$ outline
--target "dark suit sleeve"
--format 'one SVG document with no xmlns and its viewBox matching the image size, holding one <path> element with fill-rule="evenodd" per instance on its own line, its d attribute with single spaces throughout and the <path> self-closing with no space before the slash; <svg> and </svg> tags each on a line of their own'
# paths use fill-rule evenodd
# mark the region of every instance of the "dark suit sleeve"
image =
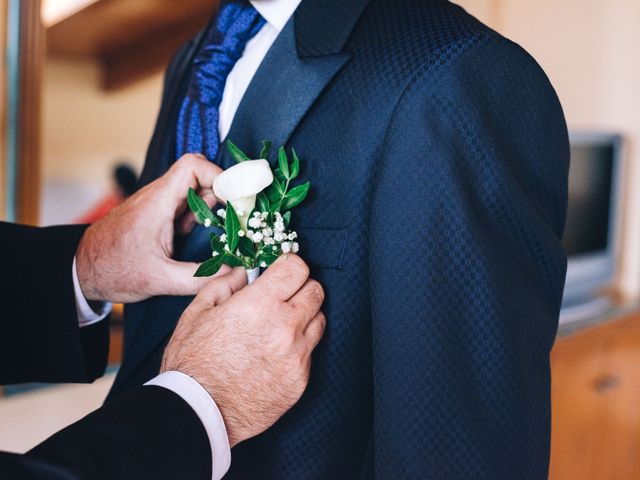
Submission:
<svg viewBox="0 0 640 480">
<path fill-rule="evenodd" d="M 18 479 L 22 480 L 39 479 L 53 480 L 110 479 L 197 479 L 210 480 L 212 473 L 210 444 L 204 427 L 196 414 L 186 402 L 176 394 L 162 387 L 146 386 L 119 397 L 83 419 L 58 433 L 24 455 L 0 453 L 0 478 L 8 480 Z"/>
<path fill-rule="evenodd" d="M 566 266 L 560 240 L 565 218 L 569 150 L 566 127 L 559 102 L 546 76 L 524 51 L 501 38 L 491 38 L 445 67 L 434 69 L 427 64 L 406 90 L 395 111 L 376 174 L 370 241 L 370 274 L 374 351 L 375 412 L 374 443 L 376 478 L 511 479 L 547 479 L 550 440 L 550 378 L 549 355 L 555 336 Z"/>
<path fill-rule="evenodd" d="M 29 382 L 87 382 L 92 381 L 103 374 L 106 366 L 108 347 L 108 321 L 104 320 L 94 325 L 79 329 L 72 276 L 72 264 L 78 244 L 86 226 L 76 226 L 37 228 L 0 222 L 0 236 L 2 243 L 0 250 L 0 384 L 11 384 Z"/>
</svg>

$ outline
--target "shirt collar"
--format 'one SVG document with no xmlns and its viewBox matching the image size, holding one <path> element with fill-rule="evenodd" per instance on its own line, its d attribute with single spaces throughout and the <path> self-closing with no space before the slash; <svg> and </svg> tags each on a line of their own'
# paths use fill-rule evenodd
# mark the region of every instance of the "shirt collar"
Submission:
<svg viewBox="0 0 640 480">
<path fill-rule="evenodd" d="M 299 5 L 302 0 L 251 0 L 249 1 L 265 20 L 279 32 L 282 30 Z"/>
</svg>

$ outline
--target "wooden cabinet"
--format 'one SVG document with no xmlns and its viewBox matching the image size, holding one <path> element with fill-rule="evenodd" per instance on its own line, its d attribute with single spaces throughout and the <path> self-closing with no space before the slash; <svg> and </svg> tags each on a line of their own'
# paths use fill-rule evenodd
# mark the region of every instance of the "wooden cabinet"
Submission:
<svg viewBox="0 0 640 480">
<path fill-rule="evenodd" d="M 640 313 L 631 315 L 561 338 L 557 341 L 551 356 L 553 413 L 552 426 L 552 449 L 550 475 L 550 480 L 640 480 Z"/>
</svg>

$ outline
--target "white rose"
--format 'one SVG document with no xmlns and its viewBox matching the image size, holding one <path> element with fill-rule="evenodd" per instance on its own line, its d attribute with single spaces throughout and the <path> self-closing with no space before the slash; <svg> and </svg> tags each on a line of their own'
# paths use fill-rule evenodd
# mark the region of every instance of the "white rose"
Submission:
<svg viewBox="0 0 640 480">
<path fill-rule="evenodd" d="M 257 194 L 273 183 L 273 175 L 269 163 L 265 160 L 249 160 L 237 164 L 229 168 L 216 177 L 213 183 L 213 190 L 215 195 L 219 200 L 231 203 L 237 214 L 243 230 L 247 231 L 247 226 L 248 218 L 255 206 Z"/>
</svg>

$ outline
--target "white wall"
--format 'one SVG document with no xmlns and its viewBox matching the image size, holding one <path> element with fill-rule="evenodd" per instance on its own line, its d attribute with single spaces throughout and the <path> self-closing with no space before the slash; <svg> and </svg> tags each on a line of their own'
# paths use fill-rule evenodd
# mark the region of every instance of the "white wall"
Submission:
<svg viewBox="0 0 640 480">
<path fill-rule="evenodd" d="M 99 88 L 99 70 L 97 65 L 90 61 L 70 61 L 47 59 L 44 72 L 43 121 L 43 185 L 42 208 L 44 224 L 64 220 L 65 215 L 71 219 L 90 207 L 90 203 L 107 190 L 112 166 L 119 158 L 130 159 L 132 164 L 140 171 L 159 107 L 162 84 L 162 75 L 158 74 L 116 92 L 106 93 Z M 69 193 L 66 197 L 58 194 L 66 188 Z"/>
<path fill-rule="evenodd" d="M 640 0 L 464 0 L 458 2 L 493 28 L 520 44 L 536 58 L 550 77 L 562 102 L 570 128 L 622 132 L 628 140 L 628 153 L 624 178 L 626 182 L 625 203 L 626 208 L 622 236 L 618 283 L 622 293 L 628 296 L 640 296 L 640 84 Z"/>
</svg>

